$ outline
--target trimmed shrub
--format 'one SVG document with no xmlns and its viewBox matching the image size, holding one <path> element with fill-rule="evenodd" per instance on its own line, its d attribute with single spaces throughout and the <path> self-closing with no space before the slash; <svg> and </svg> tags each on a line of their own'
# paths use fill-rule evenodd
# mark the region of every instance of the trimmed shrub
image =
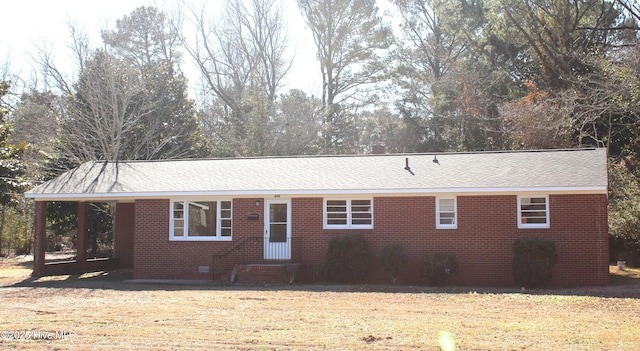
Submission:
<svg viewBox="0 0 640 351">
<path fill-rule="evenodd" d="M 348 233 L 343 235 L 333 237 L 330 241 L 327 250 L 326 257 L 327 261 L 325 267 L 328 281 L 344 283 L 354 283 L 363 281 L 370 265 L 371 257 L 367 242 L 363 235 L 358 233 Z"/>
<path fill-rule="evenodd" d="M 458 270 L 458 262 L 456 257 L 454 254 L 441 252 L 437 252 L 433 253 L 427 253 L 423 260 L 423 275 L 427 284 L 432 285 L 442 285 L 452 276 L 456 274 Z"/>
<path fill-rule="evenodd" d="M 402 245 L 397 243 L 391 243 L 383 248 L 380 253 L 380 262 L 383 268 L 387 273 L 391 274 L 392 280 L 395 284 L 400 273 L 400 272 L 405 265 L 407 261 L 407 256 Z"/>
<path fill-rule="evenodd" d="M 520 238 L 514 241 L 513 248 L 513 259 L 512 266 L 515 281 L 525 287 L 533 287 L 538 286 L 548 281 L 552 278 L 552 269 L 557 261 L 556 247 L 555 242 L 549 239 L 543 238 L 529 237 L 531 238 Z"/>
</svg>

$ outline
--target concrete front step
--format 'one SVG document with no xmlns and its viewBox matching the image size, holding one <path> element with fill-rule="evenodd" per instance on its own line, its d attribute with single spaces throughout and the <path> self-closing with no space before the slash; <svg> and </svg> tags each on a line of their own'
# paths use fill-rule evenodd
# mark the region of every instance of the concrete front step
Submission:
<svg viewBox="0 0 640 351">
<path fill-rule="evenodd" d="M 232 282 L 245 283 L 283 283 L 290 284 L 295 281 L 297 272 L 300 264 L 294 263 L 273 263 L 271 264 L 248 264 L 236 265 L 231 273 L 230 279 Z"/>
</svg>

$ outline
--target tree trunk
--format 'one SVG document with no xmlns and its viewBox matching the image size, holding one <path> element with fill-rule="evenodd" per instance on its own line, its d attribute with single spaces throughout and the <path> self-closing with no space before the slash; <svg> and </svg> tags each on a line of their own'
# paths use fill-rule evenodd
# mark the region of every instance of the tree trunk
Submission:
<svg viewBox="0 0 640 351">
<path fill-rule="evenodd" d="M 4 229 L 5 220 L 6 210 L 6 206 L 4 205 L 2 205 L 0 215 L 0 257 L 2 257 L 2 240 Z M 9 254 L 9 252 L 7 252 L 7 257 Z"/>
</svg>

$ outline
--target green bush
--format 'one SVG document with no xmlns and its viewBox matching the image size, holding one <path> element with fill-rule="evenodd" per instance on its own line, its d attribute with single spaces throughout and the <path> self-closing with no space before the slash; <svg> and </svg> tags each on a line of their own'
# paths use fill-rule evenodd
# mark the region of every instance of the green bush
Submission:
<svg viewBox="0 0 640 351">
<path fill-rule="evenodd" d="M 618 237 L 611 235 L 609 237 L 609 258 L 611 264 L 616 264 L 616 262 L 621 260 L 626 262 L 626 267 L 640 267 L 640 243 L 634 240 L 629 240 L 628 238 Z"/>
<path fill-rule="evenodd" d="M 383 268 L 387 273 L 391 274 L 392 280 L 395 283 L 402 269 L 405 265 L 407 261 L 407 256 L 402 245 L 397 243 L 393 243 L 386 246 L 381 250 L 380 255 L 380 262 Z"/>
<path fill-rule="evenodd" d="M 4 223 L 0 237 L 0 254 L 5 253 L 8 257 L 12 251 L 14 255 L 24 255 L 32 253 L 33 236 L 32 232 L 33 228 L 33 216 L 32 205 L 21 200 L 14 206 L 4 206 Z"/>
<path fill-rule="evenodd" d="M 441 252 L 436 252 L 434 253 L 427 253 L 423 260 L 423 275 L 427 284 L 432 285 L 442 285 L 447 281 L 449 277 L 455 275 L 458 270 L 458 264 L 456 256 L 454 254 Z"/>
<path fill-rule="evenodd" d="M 330 241 L 327 250 L 326 257 L 327 261 L 325 267 L 328 281 L 344 283 L 353 283 L 363 281 L 370 265 L 371 257 L 367 242 L 363 235 L 356 233 L 348 233 L 343 235 L 333 237 Z"/>
<path fill-rule="evenodd" d="M 557 261 L 556 247 L 554 242 L 551 239 L 530 237 L 532 238 L 520 238 L 514 241 L 513 248 L 513 260 L 512 265 L 514 277 L 517 283 L 525 287 L 533 287 L 538 286 L 548 281 L 552 278 L 552 269 Z"/>
</svg>

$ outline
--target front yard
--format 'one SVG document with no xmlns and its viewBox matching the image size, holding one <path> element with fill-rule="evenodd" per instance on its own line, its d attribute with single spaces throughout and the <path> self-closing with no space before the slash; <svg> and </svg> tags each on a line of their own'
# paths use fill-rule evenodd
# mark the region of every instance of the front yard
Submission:
<svg viewBox="0 0 640 351">
<path fill-rule="evenodd" d="M 216 350 L 223 349 L 256 350 L 322 349 L 377 350 L 441 350 L 440 341 L 453 339 L 457 350 L 637 350 L 640 346 L 640 269 L 618 272 L 614 266 L 611 286 L 557 290 L 535 290 L 471 288 L 442 288 L 391 286 L 338 286 L 334 285 L 232 286 L 208 285 L 194 286 L 133 284 L 125 281 L 124 275 L 103 273 L 30 279 L 30 262 L 0 259 L 0 349 L 73 350 L 153 349 L 158 350 Z"/>
</svg>

